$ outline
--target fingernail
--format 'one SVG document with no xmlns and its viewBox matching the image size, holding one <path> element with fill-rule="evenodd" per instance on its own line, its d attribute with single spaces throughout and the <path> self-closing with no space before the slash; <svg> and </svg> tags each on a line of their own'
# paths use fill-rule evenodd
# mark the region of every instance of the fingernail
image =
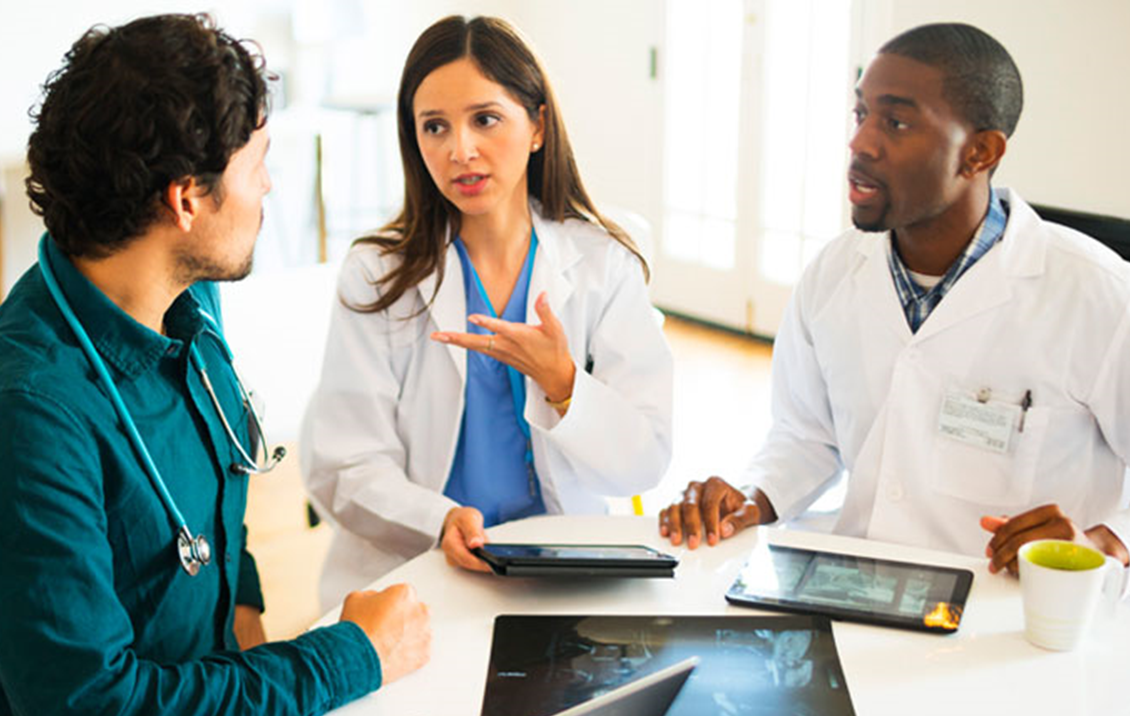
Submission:
<svg viewBox="0 0 1130 716">
<path fill-rule="evenodd" d="M 733 525 L 727 523 L 723 525 L 721 530 L 723 538 L 727 538 L 733 535 L 734 531 Z"/>
<path fill-rule="evenodd" d="M 443 334 L 437 333 L 433 333 L 431 337 L 434 340 L 444 343 L 449 343 L 450 341 L 449 337 Z"/>
<path fill-rule="evenodd" d="M 717 539 L 717 534 L 712 531 L 707 533 L 707 539 L 708 543 L 712 545 L 716 543 Z"/>
</svg>

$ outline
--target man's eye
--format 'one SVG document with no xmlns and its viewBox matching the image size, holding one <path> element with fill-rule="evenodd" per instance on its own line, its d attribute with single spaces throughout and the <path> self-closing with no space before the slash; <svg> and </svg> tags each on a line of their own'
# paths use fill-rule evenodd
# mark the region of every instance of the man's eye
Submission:
<svg viewBox="0 0 1130 716">
<path fill-rule="evenodd" d="M 893 117 L 888 119 L 888 124 L 892 129 L 900 131 L 907 129 L 909 126 L 907 123 Z"/>
</svg>

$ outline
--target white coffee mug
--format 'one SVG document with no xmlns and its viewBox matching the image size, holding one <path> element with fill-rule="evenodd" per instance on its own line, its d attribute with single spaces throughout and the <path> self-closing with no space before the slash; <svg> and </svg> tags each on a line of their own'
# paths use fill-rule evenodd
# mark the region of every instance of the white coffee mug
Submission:
<svg viewBox="0 0 1130 716">
<path fill-rule="evenodd" d="M 1100 601 L 1106 601 L 1113 605 L 1120 597 L 1123 567 L 1121 563 L 1090 547 L 1066 540 L 1036 540 L 1021 547 L 1018 558 L 1024 608 L 1026 637 L 1032 644 L 1046 649 L 1063 651 L 1076 648 L 1086 634 Z"/>
</svg>

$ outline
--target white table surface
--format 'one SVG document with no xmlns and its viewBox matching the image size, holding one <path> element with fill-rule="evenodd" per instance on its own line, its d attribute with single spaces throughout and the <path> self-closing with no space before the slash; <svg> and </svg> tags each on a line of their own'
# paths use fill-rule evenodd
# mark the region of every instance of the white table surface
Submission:
<svg viewBox="0 0 1130 716">
<path fill-rule="evenodd" d="M 834 621 L 834 636 L 855 710 L 860 716 L 906 714 L 949 716 L 1023 714 L 1130 714 L 1130 607 L 1124 604 L 1099 616 L 1086 643 L 1073 653 L 1048 652 L 1025 641 L 1019 581 L 987 572 L 987 560 L 817 533 L 764 528 L 748 531 L 713 548 L 674 548 L 658 536 L 655 517 L 552 517 L 533 518 L 494 527 L 488 533 L 493 541 L 646 544 L 675 555 L 681 560 L 674 579 L 576 580 L 572 581 L 505 578 L 450 568 L 436 549 L 401 566 L 372 585 L 376 590 L 402 581 L 413 584 L 432 612 L 433 646 L 431 661 L 419 671 L 337 711 L 337 715 L 468 716 L 480 714 L 496 614 L 655 614 L 748 615 L 773 613 L 730 606 L 723 596 L 758 541 L 968 568 L 976 575 L 958 634 L 938 635 Z M 336 622 L 337 613 L 330 613 L 318 625 Z"/>
</svg>

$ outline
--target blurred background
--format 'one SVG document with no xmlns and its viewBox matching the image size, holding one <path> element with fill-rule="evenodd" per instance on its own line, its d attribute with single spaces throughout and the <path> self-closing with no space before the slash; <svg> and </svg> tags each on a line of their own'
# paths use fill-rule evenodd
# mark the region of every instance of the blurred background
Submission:
<svg viewBox="0 0 1130 716">
<path fill-rule="evenodd" d="M 17 180 L 40 84 L 83 30 L 98 22 L 117 24 L 143 14 L 171 11 L 210 11 L 232 35 L 257 39 L 279 79 L 271 122 L 273 141 L 270 162 L 275 186 L 256 260 L 259 273 L 314 264 L 319 260 L 319 186 L 323 199 L 327 260 L 339 258 L 353 237 L 385 220 L 400 205 L 401 181 L 392 107 L 403 58 L 420 30 L 445 14 L 493 14 L 514 21 L 540 53 L 557 91 L 586 182 L 599 204 L 617 216 L 635 215 L 650 236 L 654 266 L 653 298 L 662 307 L 763 336 L 773 336 L 787 295 L 807 259 L 846 225 L 844 171 L 853 85 L 862 66 L 884 39 L 907 27 L 934 20 L 966 20 L 992 33 L 1011 50 L 1025 78 L 1027 106 L 996 183 L 1016 188 L 1030 201 L 1103 214 L 1130 216 L 1130 196 L 1120 175 L 1130 159 L 1124 119 L 1130 115 L 1130 89 L 1121 76 L 1130 65 L 1130 3 L 1120 0 L 571 0 L 222 0 L 202 4 L 169 0 L 45 0 L 35 3 L 7 3 L 0 15 L 0 160 L 5 171 L 1 295 L 33 260 L 35 230 L 11 216 L 26 206 Z"/>
</svg>

